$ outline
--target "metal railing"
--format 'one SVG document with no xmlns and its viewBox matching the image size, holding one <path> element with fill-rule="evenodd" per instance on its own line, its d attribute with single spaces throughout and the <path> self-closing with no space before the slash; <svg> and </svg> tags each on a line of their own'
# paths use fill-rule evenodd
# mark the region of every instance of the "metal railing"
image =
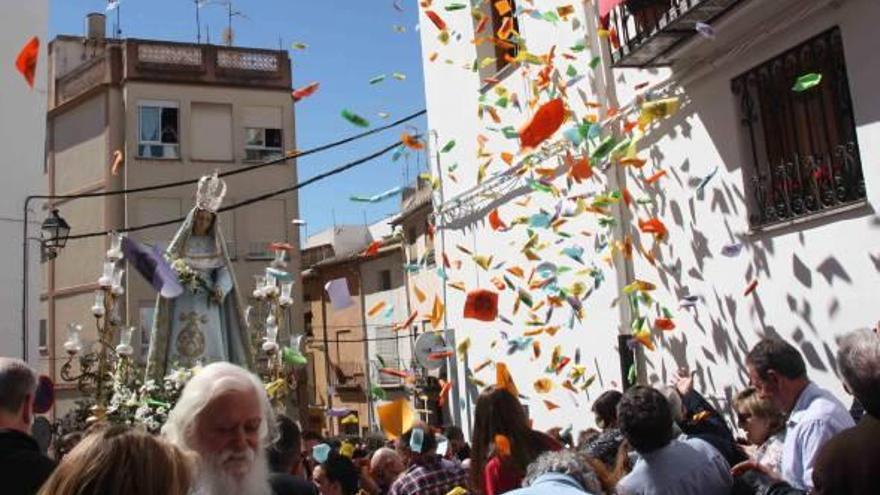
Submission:
<svg viewBox="0 0 880 495">
<path fill-rule="evenodd" d="M 738 100 L 738 108 L 746 139 L 749 160 L 743 166 L 743 174 L 749 200 L 749 220 L 752 228 L 757 229 L 806 217 L 831 209 L 849 205 L 865 199 L 866 191 L 856 134 L 855 122 L 840 31 L 835 27 L 769 60 L 732 80 L 732 89 Z M 795 91 L 792 85 L 805 74 L 822 74 L 821 82 L 808 89 Z"/>
<path fill-rule="evenodd" d="M 723 15 L 742 0 L 626 0 L 610 11 L 608 28 L 617 36 L 612 41 L 612 61 L 615 67 L 639 67 L 663 65 L 669 65 L 672 61 L 669 55 L 679 45 L 696 34 L 697 23 L 710 23 Z"/>
<path fill-rule="evenodd" d="M 356 389 L 365 389 L 366 379 L 365 368 L 363 362 L 346 362 L 330 362 L 330 384 L 337 389 L 343 389 L 347 390 Z"/>
</svg>

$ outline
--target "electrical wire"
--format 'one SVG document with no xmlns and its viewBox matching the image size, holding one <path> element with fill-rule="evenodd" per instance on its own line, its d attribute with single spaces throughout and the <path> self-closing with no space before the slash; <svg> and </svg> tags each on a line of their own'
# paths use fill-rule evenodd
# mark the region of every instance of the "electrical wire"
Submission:
<svg viewBox="0 0 880 495">
<path fill-rule="evenodd" d="M 255 203 L 283 194 L 294 191 L 306 186 L 340 173 L 377 158 L 399 147 L 401 142 L 395 141 L 394 143 L 378 151 L 315 176 L 291 186 L 266 193 L 220 208 L 218 213 L 232 210 Z M 112 233 L 122 233 L 133 232 L 180 223 L 185 220 L 185 216 L 177 218 L 130 227 L 111 230 L 98 231 L 68 236 L 67 241 L 108 235 Z M 45 242 L 60 240 L 54 238 Z"/>
<path fill-rule="evenodd" d="M 352 142 L 383 131 L 392 128 L 426 114 L 426 109 L 418 111 L 384 126 L 373 129 L 307 150 L 290 154 L 279 158 L 218 174 L 219 178 L 244 173 L 260 168 L 317 153 Z M 74 199 L 109 196 L 145 192 L 195 184 L 201 179 L 197 178 L 134 188 L 76 194 L 54 195 L 33 195 L 32 198 L 39 199 Z"/>
</svg>

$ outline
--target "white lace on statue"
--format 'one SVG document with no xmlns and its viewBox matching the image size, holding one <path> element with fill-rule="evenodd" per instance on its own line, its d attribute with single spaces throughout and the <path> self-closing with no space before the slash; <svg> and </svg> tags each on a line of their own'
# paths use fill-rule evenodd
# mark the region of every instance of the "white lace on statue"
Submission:
<svg viewBox="0 0 880 495">
<path fill-rule="evenodd" d="M 204 176 L 200 178 L 197 188 L 196 203 L 197 208 L 215 213 L 219 210 L 226 193 L 227 187 L 225 182 L 218 177 L 216 170 L 211 176 Z"/>
</svg>

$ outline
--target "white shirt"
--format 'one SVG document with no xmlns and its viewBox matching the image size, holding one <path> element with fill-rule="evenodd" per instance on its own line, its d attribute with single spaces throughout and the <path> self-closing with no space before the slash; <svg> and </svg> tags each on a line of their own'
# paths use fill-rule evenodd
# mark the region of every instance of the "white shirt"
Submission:
<svg viewBox="0 0 880 495">
<path fill-rule="evenodd" d="M 733 481 L 729 472 L 730 467 L 721 454 L 713 447 L 703 440 L 693 438 L 685 440 L 674 439 L 667 445 L 653 452 L 643 454 L 634 466 L 632 471 L 619 482 L 616 488 L 618 495 L 727 495 L 730 491 Z"/>
<path fill-rule="evenodd" d="M 812 473 L 816 456 L 821 446 L 828 440 L 842 431 L 855 425 L 849 413 L 842 403 L 829 392 L 810 382 L 801 393 L 788 418 L 782 456 L 782 473 L 784 480 L 799 489 L 808 490 L 813 488 Z"/>
</svg>

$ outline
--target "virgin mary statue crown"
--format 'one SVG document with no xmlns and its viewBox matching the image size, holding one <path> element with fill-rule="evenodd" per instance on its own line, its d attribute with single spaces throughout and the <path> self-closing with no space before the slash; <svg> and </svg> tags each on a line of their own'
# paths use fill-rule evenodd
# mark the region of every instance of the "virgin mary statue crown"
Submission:
<svg viewBox="0 0 880 495">
<path fill-rule="evenodd" d="M 197 208 L 215 213 L 219 210 L 225 195 L 227 188 L 226 184 L 223 180 L 219 178 L 216 172 L 213 175 L 201 177 L 197 185 L 196 206 Z"/>
</svg>

